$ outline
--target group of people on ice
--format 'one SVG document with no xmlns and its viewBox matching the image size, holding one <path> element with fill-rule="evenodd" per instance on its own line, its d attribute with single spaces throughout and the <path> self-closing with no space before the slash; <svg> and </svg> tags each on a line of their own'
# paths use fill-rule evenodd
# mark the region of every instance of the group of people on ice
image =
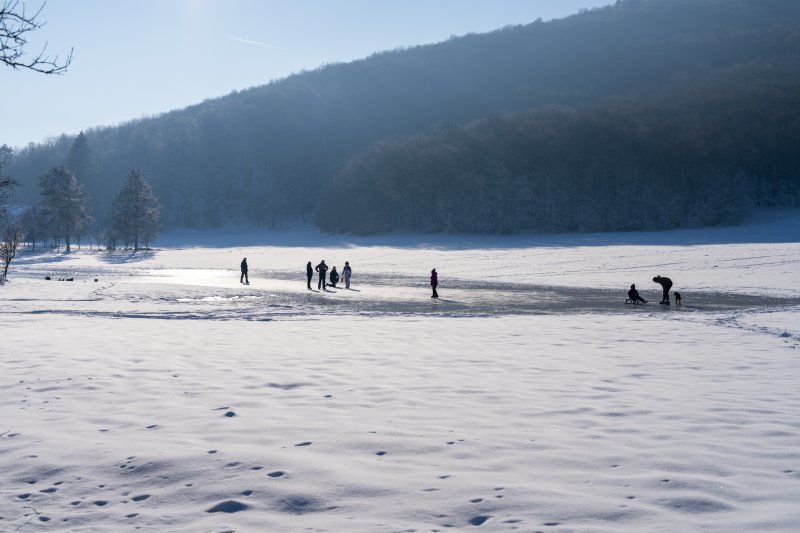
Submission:
<svg viewBox="0 0 800 533">
<path fill-rule="evenodd" d="M 670 305 L 670 299 L 669 292 L 673 284 L 671 279 L 657 275 L 651 280 L 654 282 L 662 286 L 662 299 L 659 303 L 662 305 Z M 640 296 L 636 288 L 635 284 L 632 284 L 628 293 L 628 298 L 632 304 L 647 303 L 645 299 Z M 682 298 L 679 292 L 674 293 L 676 305 L 681 305 Z"/>
<path fill-rule="evenodd" d="M 312 290 L 311 283 L 315 272 L 319 273 L 318 290 L 325 290 L 328 285 L 336 289 L 340 279 L 340 275 L 334 265 L 330 270 L 329 278 L 326 279 L 326 274 L 329 269 L 324 259 L 316 267 L 312 267 L 312 262 L 310 261 L 306 264 L 307 284 L 308 290 Z M 342 270 L 341 276 L 344 280 L 345 284 L 345 289 L 350 289 L 350 283 L 352 274 L 352 270 L 348 261 L 345 261 L 345 265 Z"/>
<path fill-rule="evenodd" d="M 306 265 L 307 285 L 308 290 L 313 290 L 311 285 L 315 272 L 319 274 L 318 285 L 318 290 L 325 290 L 328 285 L 334 288 L 338 288 L 337 285 L 343 277 L 345 285 L 345 289 L 350 289 L 352 270 L 348 260 L 346 261 L 341 273 L 341 277 L 335 265 L 330 270 L 330 274 L 327 275 L 329 268 L 323 259 L 315 268 L 310 260 Z M 243 258 L 240 267 L 241 272 L 240 279 L 240 283 L 249 285 L 248 269 L 247 258 Z M 432 294 L 431 298 L 438 299 L 439 297 L 437 292 L 438 280 L 438 275 L 435 268 L 431 272 L 430 283 L 432 290 Z"/>
<path fill-rule="evenodd" d="M 341 278 L 343 277 L 346 289 L 350 289 L 352 270 L 348 261 L 345 261 L 345 265 L 342 270 L 341 277 L 334 265 L 330 270 L 330 274 L 328 275 L 329 266 L 323 260 L 313 268 L 311 260 L 306 264 L 307 286 L 308 290 L 312 290 L 311 283 L 315 272 L 319 274 L 318 285 L 318 290 L 325 290 L 328 285 L 336 289 Z M 662 300 L 658 303 L 665 305 L 671 305 L 669 292 L 673 284 L 672 279 L 658 275 L 653 278 L 653 282 L 662 285 Z M 648 303 L 638 292 L 634 283 L 628 292 L 628 300 L 633 304 Z M 431 298 L 436 299 L 440 298 L 437 291 L 438 281 L 438 274 L 435 268 L 431 270 L 430 281 L 432 292 Z M 245 257 L 240 264 L 241 270 L 240 283 L 249 284 L 247 259 Z M 677 290 L 674 294 L 676 305 L 681 305 L 681 295 Z"/>
</svg>

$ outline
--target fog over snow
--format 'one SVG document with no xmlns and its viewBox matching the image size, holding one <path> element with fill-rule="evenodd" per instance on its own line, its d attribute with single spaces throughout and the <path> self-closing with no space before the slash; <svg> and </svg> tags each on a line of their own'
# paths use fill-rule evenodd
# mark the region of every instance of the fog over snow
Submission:
<svg viewBox="0 0 800 533">
<path fill-rule="evenodd" d="M 488 237 L 396 236 L 368 238 L 330 237 L 306 230 L 185 232 L 166 234 L 151 252 L 23 253 L 12 265 L 8 284 L 0 289 L 0 323 L 7 334 L 0 362 L 0 531 L 431 531 L 484 529 L 494 531 L 788 531 L 800 524 L 800 390 L 797 386 L 800 338 L 800 212 L 790 211 L 740 227 L 644 234 Z M 340 267 L 348 259 L 354 270 L 352 290 L 307 291 L 303 266 L 321 260 Z M 651 276 L 670 276 L 684 296 L 684 306 L 625 306 L 625 290 L 633 282 L 650 301 L 660 296 Z M 441 301 L 431 301 L 426 276 L 433 266 L 439 271 Z M 238 267 L 243 256 L 250 262 L 251 286 L 240 285 Z"/>
</svg>

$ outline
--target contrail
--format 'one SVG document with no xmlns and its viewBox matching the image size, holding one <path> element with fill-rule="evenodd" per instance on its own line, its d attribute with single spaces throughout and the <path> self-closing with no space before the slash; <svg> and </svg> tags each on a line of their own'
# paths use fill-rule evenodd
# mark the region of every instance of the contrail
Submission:
<svg viewBox="0 0 800 533">
<path fill-rule="evenodd" d="M 231 36 L 227 36 L 228 39 L 251 44 L 278 49 L 284 49 L 281 47 L 276 45 L 250 40 L 240 38 Z"/>
</svg>

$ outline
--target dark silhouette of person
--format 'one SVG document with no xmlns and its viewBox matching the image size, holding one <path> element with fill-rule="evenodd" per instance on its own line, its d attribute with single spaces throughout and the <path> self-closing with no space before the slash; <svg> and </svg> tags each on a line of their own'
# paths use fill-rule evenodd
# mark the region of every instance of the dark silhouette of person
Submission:
<svg viewBox="0 0 800 533">
<path fill-rule="evenodd" d="M 669 291 L 673 284 L 671 280 L 668 278 L 659 275 L 653 278 L 653 282 L 657 283 L 661 285 L 663 290 L 662 300 L 659 304 L 670 305 Z"/>
<path fill-rule="evenodd" d="M 326 265 L 324 260 L 322 260 L 321 263 L 316 266 L 315 269 L 319 274 L 318 290 L 324 290 L 326 286 L 326 273 L 329 267 Z"/>
<path fill-rule="evenodd" d="M 634 284 L 632 284 L 628 293 L 628 297 L 631 301 L 631 302 L 635 304 L 640 302 L 642 303 L 646 303 L 646 300 L 641 297 L 638 292 Z"/>
<path fill-rule="evenodd" d="M 350 279 L 352 274 L 352 270 L 350 266 L 348 261 L 346 261 L 342 272 L 344 279 L 345 283 L 345 287 L 346 289 L 350 289 Z"/>
<path fill-rule="evenodd" d="M 310 260 L 307 264 L 306 268 L 307 280 L 307 286 L 308 290 L 312 290 L 311 283 L 313 276 L 314 270 L 311 262 Z"/>
<path fill-rule="evenodd" d="M 330 284 L 335 288 L 340 278 L 335 266 L 333 266 L 329 277 L 330 280 Z"/>
<path fill-rule="evenodd" d="M 431 298 L 438 299 L 439 297 L 437 292 L 438 280 L 438 275 L 435 268 L 431 270 L 430 284 L 432 288 L 432 294 Z"/>
<path fill-rule="evenodd" d="M 241 266 L 241 270 L 240 283 L 244 283 L 249 284 L 247 259 L 245 258 L 244 258 L 241 263 L 240 268 Z"/>
</svg>

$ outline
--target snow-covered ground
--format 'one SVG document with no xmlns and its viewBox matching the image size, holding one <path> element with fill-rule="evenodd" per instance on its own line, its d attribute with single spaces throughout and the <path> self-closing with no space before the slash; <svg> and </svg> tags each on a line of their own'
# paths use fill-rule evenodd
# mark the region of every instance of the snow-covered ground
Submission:
<svg viewBox="0 0 800 533">
<path fill-rule="evenodd" d="M 0 289 L 0 326 L 4 340 L 0 358 L 0 531 L 429 531 L 486 529 L 496 531 L 791 531 L 800 527 L 800 212 L 759 218 L 742 227 L 636 234 L 489 237 L 449 236 L 330 237 L 306 230 L 275 232 L 250 230 L 171 233 L 151 253 L 23 253 L 12 265 L 9 283 Z M 304 270 L 307 260 L 339 266 L 351 261 L 354 290 L 307 291 Z M 646 298 L 657 301 L 656 273 L 671 277 L 684 297 L 684 307 L 625 306 L 625 290 L 634 282 Z M 427 274 L 433 266 L 439 270 L 441 302 L 430 301 Z M 247 256 L 252 285 L 239 284 L 238 264 Z"/>
</svg>

